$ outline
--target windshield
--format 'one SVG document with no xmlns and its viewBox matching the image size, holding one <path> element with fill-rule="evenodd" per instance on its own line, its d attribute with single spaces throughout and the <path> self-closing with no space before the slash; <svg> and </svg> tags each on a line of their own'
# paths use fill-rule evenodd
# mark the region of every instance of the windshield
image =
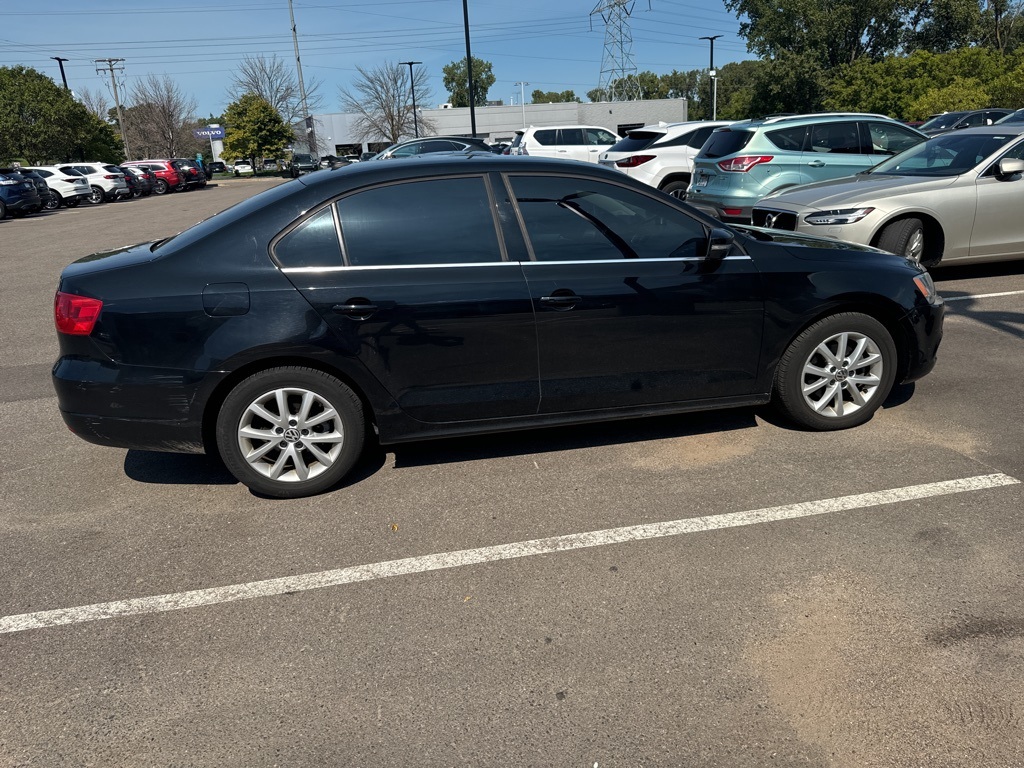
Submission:
<svg viewBox="0 0 1024 768">
<path fill-rule="evenodd" d="M 968 134 L 957 132 L 938 136 L 916 145 L 895 156 L 880 163 L 868 172 L 873 174 L 912 176 L 957 176 L 973 169 L 1010 141 L 1019 137 L 1017 133 L 997 134 Z"/>
<path fill-rule="evenodd" d="M 1024 109 L 1020 109 L 996 121 L 996 124 L 1017 124 L 1024 123 Z"/>
<path fill-rule="evenodd" d="M 949 128 L 967 113 L 965 112 L 951 112 L 935 116 L 919 126 L 919 130 L 923 131 L 936 130 L 944 130 Z"/>
</svg>

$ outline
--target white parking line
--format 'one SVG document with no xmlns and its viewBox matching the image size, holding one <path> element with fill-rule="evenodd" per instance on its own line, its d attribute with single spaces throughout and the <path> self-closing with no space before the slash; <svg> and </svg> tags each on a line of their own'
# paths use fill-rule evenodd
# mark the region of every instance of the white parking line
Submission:
<svg viewBox="0 0 1024 768">
<path fill-rule="evenodd" d="M 1018 295 L 1024 294 L 1024 290 L 1012 291 L 985 294 L 948 297 L 943 297 L 945 302 L 951 302 L 1000 297 Z"/>
<path fill-rule="evenodd" d="M 302 591 L 517 558 L 778 521 L 885 505 L 937 496 L 962 493 L 1017 484 L 1021 481 L 1007 475 L 993 474 L 762 509 L 565 535 L 536 540 L 374 563 L 327 571 L 180 593 L 122 600 L 77 607 L 0 617 L 0 634 L 128 616 L 163 612 Z"/>
</svg>

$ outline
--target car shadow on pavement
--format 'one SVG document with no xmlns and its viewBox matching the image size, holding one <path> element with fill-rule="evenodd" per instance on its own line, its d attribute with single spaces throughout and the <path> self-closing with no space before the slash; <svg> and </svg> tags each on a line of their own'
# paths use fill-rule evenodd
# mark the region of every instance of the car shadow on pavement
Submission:
<svg viewBox="0 0 1024 768">
<path fill-rule="evenodd" d="M 153 484 L 200 484 L 217 485 L 238 483 L 217 456 L 198 454 L 184 454 L 137 450 L 127 450 L 124 462 L 124 471 L 129 478 L 138 482 Z"/>
<path fill-rule="evenodd" d="M 532 429 L 521 431 L 402 444 L 388 447 L 395 455 L 395 468 L 401 468 L 544 453 L 689 436 L 708 433 L 756 428 L 755 411 L 749 407 L 726 410 L 607 422 Z"/>
</svg>

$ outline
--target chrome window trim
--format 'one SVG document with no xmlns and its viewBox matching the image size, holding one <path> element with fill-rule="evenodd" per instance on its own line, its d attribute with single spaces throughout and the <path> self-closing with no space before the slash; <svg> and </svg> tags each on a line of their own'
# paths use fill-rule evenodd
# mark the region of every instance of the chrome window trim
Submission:
<svg viewBox="0 0 1024 768">
<path fill-rule="evenodd" d="M 309 273 L 321 273 L 347 271 L 390 270 L 437 269 L 490 267 L 581 265 L 606 264 L 665 263 L 705 262 L 708 257 L 674 257 L 672 258 L 657 258 L 557 261 L 515 261 L 493 262 L 395 265 L 350 266 L 328 267 L 303 267 L 281 268 L 280 272 L 288 274 Z M 753 261 L 749 255 L 726 256 L 720 261 Z"/>
</svg>

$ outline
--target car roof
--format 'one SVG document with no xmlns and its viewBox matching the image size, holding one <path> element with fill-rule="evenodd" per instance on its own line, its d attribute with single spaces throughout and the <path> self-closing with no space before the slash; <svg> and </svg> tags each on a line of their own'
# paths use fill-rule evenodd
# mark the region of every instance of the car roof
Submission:
<svg viewBox="0 0 1024 768">
<path fill-rule="evenodd" d="M 790 115 L 779 115 L 748 119 L 734 123 L 738 127 L 759 127 L 763 125 L 772 125 L 784 123 L 794 123 L 803 121 L 810 122 L 818 122 L 838 120 L 861 119 L 878 119 L 894 123 L 899 122 L 889 116 L 875 113 L 851 112 L 825 112 L 823 113 L 814 113 Z"/>
</svg>

